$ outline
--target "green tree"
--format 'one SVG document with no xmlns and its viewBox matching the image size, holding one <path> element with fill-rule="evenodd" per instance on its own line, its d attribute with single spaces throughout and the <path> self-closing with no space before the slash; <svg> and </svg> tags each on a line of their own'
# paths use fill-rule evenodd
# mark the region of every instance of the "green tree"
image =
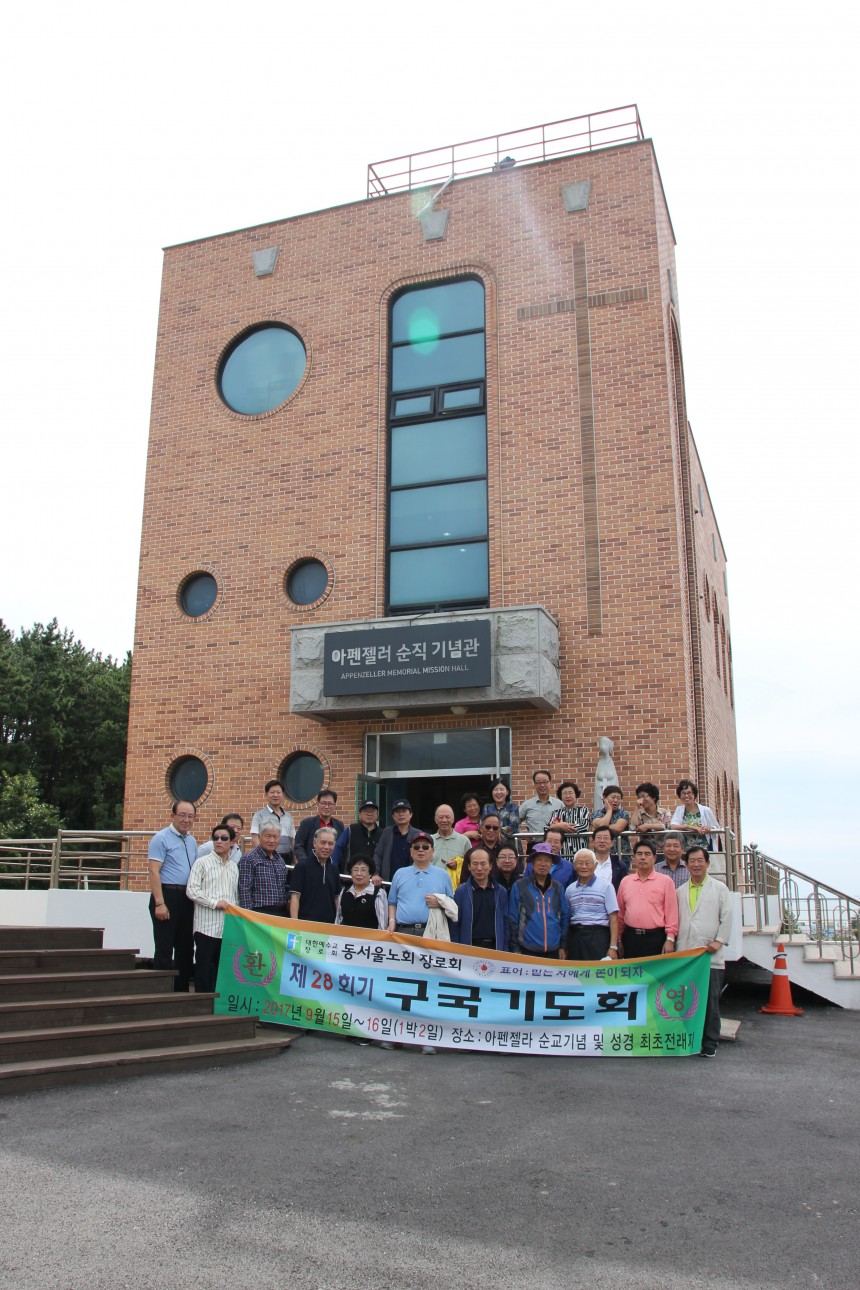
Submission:
<svg viewBox="0 0 860 1290">
<path fill-rule="evenodd" d="M 26 773 L 10 776 L 0 773 L 0 838 L 45 838 L 53 836 L 63 823 L 56 808 L 41 801 L 38 782 L 32 774 Z"/>
<path fill-rule="evenodd" d="M 43 802 L 52 806 L 70 828 L 113 828 L 121 825 L 124 787 L 131 654 L 121 663 L 86 648 L 54 620 L 46 626 L 38 624 L 16 637 L 0 622 L 0 771 L 8 777 L 34 775 Z"/>
</svg>

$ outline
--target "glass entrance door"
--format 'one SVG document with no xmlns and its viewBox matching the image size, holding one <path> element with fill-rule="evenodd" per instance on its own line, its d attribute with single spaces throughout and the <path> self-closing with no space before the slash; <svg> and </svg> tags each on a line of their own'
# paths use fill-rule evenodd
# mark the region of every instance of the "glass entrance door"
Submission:
<svg viewBox="0 0 860 1290">
<path fill-rule="evenodd" d="M 490 783 L 499 775 L 509 783 L 511 768 L 511 732 L 509 727 L 459 730 L 425 731 L 369 734 L 365 736 L 365 772 L 356 782 L 367 789 L 364 795 L 379 802 L 381 824 L 391 824 L 391 806 L 399 799 L 408 799 L 413 809 L 413 825 L 433 832 L 435 810 L 442 802 L 451 805 L 457 819 L 462 817 L 461 801 L 465 792 L 476 792 L 483 802 L 489 800 Z"/>
</svg>

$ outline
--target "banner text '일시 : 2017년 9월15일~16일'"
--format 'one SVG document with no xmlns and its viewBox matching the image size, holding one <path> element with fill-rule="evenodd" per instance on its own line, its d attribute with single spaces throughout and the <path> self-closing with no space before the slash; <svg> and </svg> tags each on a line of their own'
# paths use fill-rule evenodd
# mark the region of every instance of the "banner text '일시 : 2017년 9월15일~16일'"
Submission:
<svg viewBox="0 0 860 1290">
<path fill-rule="evenodd" d="M 256 1016 L 265 1021 L 344 1036 L 455 1049 L 567 1056 L 685 1056 L 700 1052 L 709 981 L 710 954 L 699 950 L 645 959 L 581 963 L 538 959 L 397 934 L 270 917 L 230 906 L 226 914 L 217 986 L 216 1014 Z"/>
</svg>

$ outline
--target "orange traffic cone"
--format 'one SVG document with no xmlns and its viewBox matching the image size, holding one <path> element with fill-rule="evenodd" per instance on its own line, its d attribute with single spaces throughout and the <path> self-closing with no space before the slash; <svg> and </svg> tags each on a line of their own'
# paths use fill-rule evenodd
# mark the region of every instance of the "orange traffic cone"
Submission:
<svg viewBox="0 0 860 1290">
<path fill-rule="evenodd" d="M 778 943 L 775 959 L 770 997 L 768 1004 L 761 1009 L 762 1013 L 781 1016 L 795 1016 L 803 1014 L 803 1010 L 793 1005 L 790 983 L 786 963 L 786 957 L 783 943 Z"/>
</svg>

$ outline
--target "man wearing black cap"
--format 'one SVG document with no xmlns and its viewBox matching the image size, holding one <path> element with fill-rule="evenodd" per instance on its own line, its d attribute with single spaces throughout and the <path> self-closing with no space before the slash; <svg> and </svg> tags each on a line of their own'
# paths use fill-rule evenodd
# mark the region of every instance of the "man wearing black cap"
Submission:
<svg viewBox="0 0 860 1290">
<path fill-rule="evenodd" d="M 411 864 L 410 845 L 419 831 L 411 826 L 412 814 L 411 805 L 407 799 L 399 799 L 394 803 L 391 812 L 394 823 L 383 829 L 375 848 L 374 859 L 377 873 L 382 881 L 390 881 L 399 869 L 407 867 Z"/>
<path fill-rule="evenodd" d="M 358 820 L 350 824 L 338 838 L 332 858 L 340 874 L 349 874 L 351 856 L 360 854 L 369 858 L 373 855 L 382 833 L 378 821 L 378 807 L 372 800 L 368 799 L 361 803 L 358 813 Z"/>
</svg>

